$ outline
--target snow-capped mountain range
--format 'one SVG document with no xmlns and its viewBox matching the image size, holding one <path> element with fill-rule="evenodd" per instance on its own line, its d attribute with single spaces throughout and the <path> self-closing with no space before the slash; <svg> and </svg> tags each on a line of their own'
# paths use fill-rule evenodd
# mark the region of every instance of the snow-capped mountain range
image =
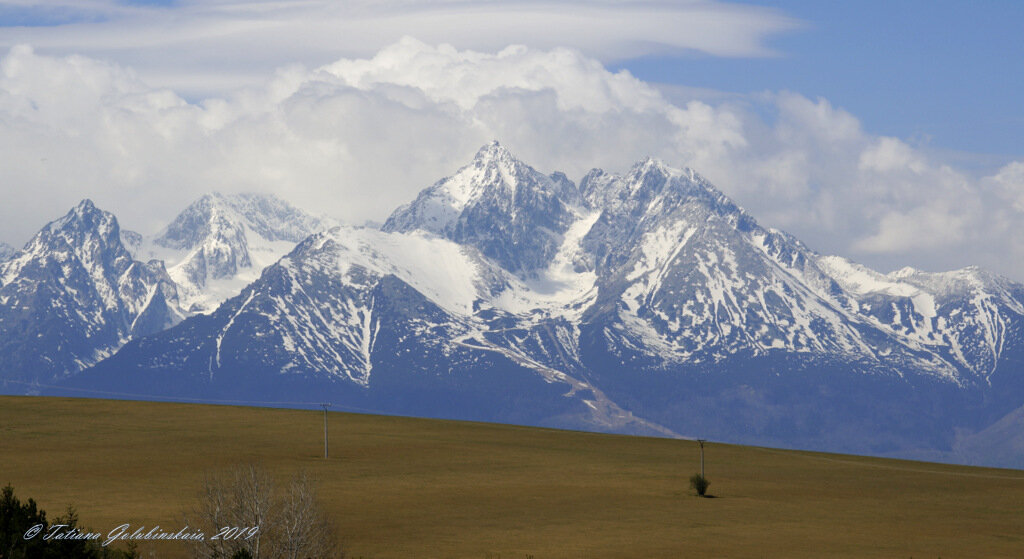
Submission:
<svg viewBox="0 0 1024 559">
<path fill-rule="evenodd" d="M 696 172 L 644 159 L 623 175 L 593 169 L 576 185 L 560 172 L 545 176 L 495 142 L 483 147 L 470 164 L 426 189 L 378 229 L 332 225 L 268 197 L 205 196 L 150 240 L 107 226 L 104 239 L 120 259 L 89 278 L 122 277 L 126 268 L 146 270 L 168 310 L 135 332 L 130 309 L 106 345 L 49 376 L 71 389 L 112 390 L 157 396 L 310 402 L 322 400 L 382 412 L 674 436 L 698 436 L 737 442 L 1018 465 L 1024 457 L 997 447 L 1024 404 L 1024 286 L 975 268 L 935 274 L 908 269 L 884 275 L 837 256 L 821 255 L 786 233 L 764 227 Z M 45 273 L 23 274 L 27 262 L 46 261 L 44 238 L 0 264 L 0 294 L 7 298 L 29 279 L 42 283 Z M 27 341 L 2 330 L 1 346 L 15 351 Z M 75 291 L 59 283 L 44 301 Z M 121 307 L 102 296 L 104 308 Z"/>
<path fill-rule="evenodd" d="M 201 198 L 181 213 L 167 228 L 151 238 L 120 228 L 116 217 L 85 200 L 61 218 L 45 226 L 21 251 L 9 251 L 0 261 L 0 358 L 4 361 L 3 379 L 45 383 L 65 378 L 113 354 L 129 340 L 167 329 L 189 316 L 210 311 L 257 278 L 262 270 L 292 249 L 303 238 L 333 223 L 306 214 L 273 196 L 249 194 L 230 195 L 212 194 Z"/>
</svg>

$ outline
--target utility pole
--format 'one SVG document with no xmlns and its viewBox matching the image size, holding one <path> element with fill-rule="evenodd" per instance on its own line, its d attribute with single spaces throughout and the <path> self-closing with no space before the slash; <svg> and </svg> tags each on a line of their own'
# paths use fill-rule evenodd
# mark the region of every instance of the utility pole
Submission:
<svg viewBox="0 0 1024 559">
<path fill-rule="evenodd" d="M 321 406 L 324 411 L 324 458 L 327 459 L 328 457 L 328 432 L 327 411 L 330 406 L 331 408 L 331 403 L 322 403 Z"/>
<path fill-rule="evenodd" d="M 708 441 L 704 439 L 696 439 L 700 446 L 700 454 L 701 476 L 703 479 L 705 473 L 704 466 L 704 443 Z"/>
</svg>

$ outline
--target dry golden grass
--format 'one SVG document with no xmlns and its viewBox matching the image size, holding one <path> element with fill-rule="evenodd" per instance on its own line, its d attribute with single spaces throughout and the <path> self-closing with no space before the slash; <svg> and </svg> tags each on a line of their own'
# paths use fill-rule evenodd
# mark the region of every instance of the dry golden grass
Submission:
<svg viewBox="0 0 1024 559">
<path fill-rule="evenodd" d="M 482 424 L 331 413 L 331 458 L 322 459 L 322 412 L 234 407 L 56 398 L 0 397 L 0 484 L 11 482 L 20 498 L 33 497 L 53 516 L 71 502 L 78 507 L 83 524 L 102 533 L 122 523 L 180 529 L 182 512 L 194 503 L 205 472 L 255 460 L 283 478 L 303 468 L 319 481 L 320 495 L 342 534 L 350 557 L 590 558 L 663 557 L 1024 557 L 1024 472 L 711 444 L 706 447 L 706 467 L 713 499 L 696 498 L 688 486 L 688 477 L 700 468 L 696 442 L 604 435 Z M 185 544 L 159 541 L 143 548 L 162 557 L 184 556 Z"/>
</svg>

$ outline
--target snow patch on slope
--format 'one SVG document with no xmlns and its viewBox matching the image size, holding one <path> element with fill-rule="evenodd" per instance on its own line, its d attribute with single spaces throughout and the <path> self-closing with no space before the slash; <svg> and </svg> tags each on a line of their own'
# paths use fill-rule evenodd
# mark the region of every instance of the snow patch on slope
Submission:
<svg viewBox="0 0 1024 559">
<path fill-rule="evenodd" d="M 921 293 L 920 289 L 903 281 L 899 281 L 900 275 L 887 276 L 838 256 L 823 256 L 818 261 L 819 266 L 828 274 L 839 283 L 843 289 L 854 294 L 861 295 L 872 293 L 880 293 L 900 297 L 912 297 Z"/>
<path fill-rule="evenodd" d="M 587 306 L 586 302 L 596 297 L 596 287 L 597 275 L 593 271 L 580 267 L 579 262 L 584 253 L 581 242 L 601 215 L 601 211 L 592 211 L 576 220 L 568 229 L 564 235 L 562 244 L 547 269 L 539 271 L 536 278 L 522 279 L 514 276 L 509 279 L 509 286 L 498 296 L 489 301 L 493 307 L 515 314 L 530 314 L 538 311 L 548 315 L 559 315 L 567 318 L 578 317 Z"/>
<path fill-rule="evenodd" d="M 641 243 L 642 256 L 625 279 L 634 283 L 622 294 L 622 300 L 632 312 L 636 312 L 638 308 L 648 300 L 652 294 L 662 283 L 667 273 L 672 269 L 672 265 L 679 253 L 686 245 L 697 229 L 680 220 L 643 235 Z"/>
<path fill-rule="evenodd" d="M 373 229 L 346 227 L 331 229 L 331 237 L 340 247 L 338 266 L 342 274 L 347 276 L 354 265 L 381 275 L 394 275 L 449 312 L 458 315 L 468 316 L 474 312 L 474 302 L 484 297 L 486 287 L 479 272 L 480 261 L 466 249 L 455 243 L 424 232 L 416 231 L 408 233 L 387 233 Z"/>
</svg>

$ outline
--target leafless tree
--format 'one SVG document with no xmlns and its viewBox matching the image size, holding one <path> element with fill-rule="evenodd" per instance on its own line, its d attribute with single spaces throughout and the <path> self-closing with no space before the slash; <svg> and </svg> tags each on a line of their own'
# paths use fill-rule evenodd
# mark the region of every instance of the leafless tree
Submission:
<svg viewBox="0 0 1024 559">
<path fill-rule="evenodd" d="M 192 526 L 203 530 L 207 537 L 193 548 L 196 559 L 229 559 L 237 557 L 265 558 L 312 559 L 343 557 L 333 528 L 318 501 L 314 484 L 305 472 L 296 475 L 279 490 L 270 475 L 259 465 L 246 464 L 226 473 L 207 475 L 199 502 L 190 518 L 185 519 Z"/>
<path fill-rule="evenodd" d="M 315 486 L 303 471 L 293 478 L 282 493 L 280 516 L 277 522 L 278 557 L 290 559 L 298 559 L 326 557 L 334 557 L 339 555 L 336 537 L 328 518 L 318 504 Z"/>
</svg>

